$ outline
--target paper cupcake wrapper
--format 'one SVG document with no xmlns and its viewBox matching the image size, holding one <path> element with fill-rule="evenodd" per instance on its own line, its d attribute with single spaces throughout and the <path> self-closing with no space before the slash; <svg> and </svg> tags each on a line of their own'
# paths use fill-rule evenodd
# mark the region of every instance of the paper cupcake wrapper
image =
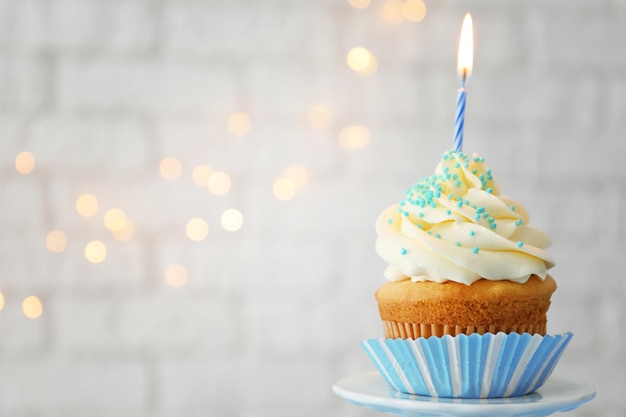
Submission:
<svg viewBox="0 0 626 417">
<path fill-rule="evenodd" d="M 542 336 L 538 334 L 498 333 L 498 334 L 486 333 L 482 335 L 478 334 L 408 339 L 369 339 L 360 343 L 382 376 L 392 388 L 401 392 L 436 397 L 475 398 L 491 398 L 521 396 L 530 393 L 542 386 L 552 372 L 567 345 L 573 336 L 572 333 Z"/>
</svg>

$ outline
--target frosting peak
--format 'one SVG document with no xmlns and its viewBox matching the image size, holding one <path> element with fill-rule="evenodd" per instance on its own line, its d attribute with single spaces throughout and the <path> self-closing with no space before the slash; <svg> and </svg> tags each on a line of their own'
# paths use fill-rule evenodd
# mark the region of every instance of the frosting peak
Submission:
<svg viewBox="0 0 626 417">
<path fill-rule="evenodd" d="M 471 157 L 451 151 L 445 152 L 433 175 L 422 178 L 406 190 L 405 197 L 401 202 L 383 211 L 375 223 L 378 236 L 376 247 L 378 254 L 389 263 L 384 275 L 390 280 L 403 280 L 444 282 L 450 280 L 469 285 L 482 278 L 493 280 L 507 280 L 524 283 L 534 274 L 543 279 L 554 263 L 551 257 L 544 249 L 550 246 L 551 240 L 546 234 L 538 229 L 528 225 L 529 216 L 523 206 L 511 199 L 500 194 L 499 189 L 482 157 L 475 154 Z"/>
</svg>

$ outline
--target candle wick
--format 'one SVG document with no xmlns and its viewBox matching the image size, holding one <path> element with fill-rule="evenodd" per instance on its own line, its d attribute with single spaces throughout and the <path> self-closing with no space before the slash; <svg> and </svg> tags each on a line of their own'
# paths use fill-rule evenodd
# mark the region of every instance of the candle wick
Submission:
<svg viewBox="0 0 626 417">
<path fill-rule="evenodd" d="M 461 83 L 461 87 L 464 88 L 465 88 L 466 78 L 467 80 L 467 75 L 468 71 L 466 67 L 463 67 L 462 72 Z"/>
</svg>

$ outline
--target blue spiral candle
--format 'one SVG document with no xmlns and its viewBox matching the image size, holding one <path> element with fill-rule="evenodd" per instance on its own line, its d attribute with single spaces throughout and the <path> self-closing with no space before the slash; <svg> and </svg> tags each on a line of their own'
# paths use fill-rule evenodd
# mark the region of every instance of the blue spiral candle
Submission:
<svg viewBox="0 0 626 417">
<path fill-rule="evenodd" d="M 473 33 L 471 16 L 468 12 L 465 16 L 462 26 L 459 46 L 457 67 L 459 76 L 461 80 L 461 87 L 457 93 L 457 99 L 455 120 L 454 143 L 454 151 L 458 153 L 462 153 L 463 141 L 464 120 L 466 104 L 466 92 L 465 85 L 467 80 L 471 74 L 473 63 Z"/>
<path fill-rule="evenodd" d="M 455 121 L 454 149 L 455 152 L 460 153 L 462 152 L 463 138 L 464 116 L 466 104 L 466 92 L 463 83 L 461 88 L 457 90 L 457 99 Z"/>
</svg>

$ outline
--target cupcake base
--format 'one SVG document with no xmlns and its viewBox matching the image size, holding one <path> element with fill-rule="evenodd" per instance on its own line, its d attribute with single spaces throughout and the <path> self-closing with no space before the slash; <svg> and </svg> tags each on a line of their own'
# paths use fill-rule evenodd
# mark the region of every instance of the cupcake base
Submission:
<svg viewBox="0 0 626 417">
<path fill-rule="evenodd" d="M 511 325 L 461 326 L 440 325 L 434 324 L 403 323 L 391 321 L 383 321 L 383 328 L 385 337 L 389 338 L 416 339 L 422 337 L 427 338 L 432 336 L 439 337 L 446 335 L 456 336 L 462 334 L 469 335 L 473 333 L 483 334 L 488 333 L 527 333 L 544 335 L 546 332 L 546 323 Z"/>
<path fill-rule="evenodd" d="M 488 398 L 511 397 L 528 394 L 539 388 L 549 377 L 573 335 L 569 333 L 558 335 L 521 334 L 515 333 L 481 334 L 475 333 L 468 336 L 464 335 L 408 339 L 369 339 L 360 343 L 382 376 L 392 388 L 401 392 L 436 397 L 469 398 Z"/>
</svg>

